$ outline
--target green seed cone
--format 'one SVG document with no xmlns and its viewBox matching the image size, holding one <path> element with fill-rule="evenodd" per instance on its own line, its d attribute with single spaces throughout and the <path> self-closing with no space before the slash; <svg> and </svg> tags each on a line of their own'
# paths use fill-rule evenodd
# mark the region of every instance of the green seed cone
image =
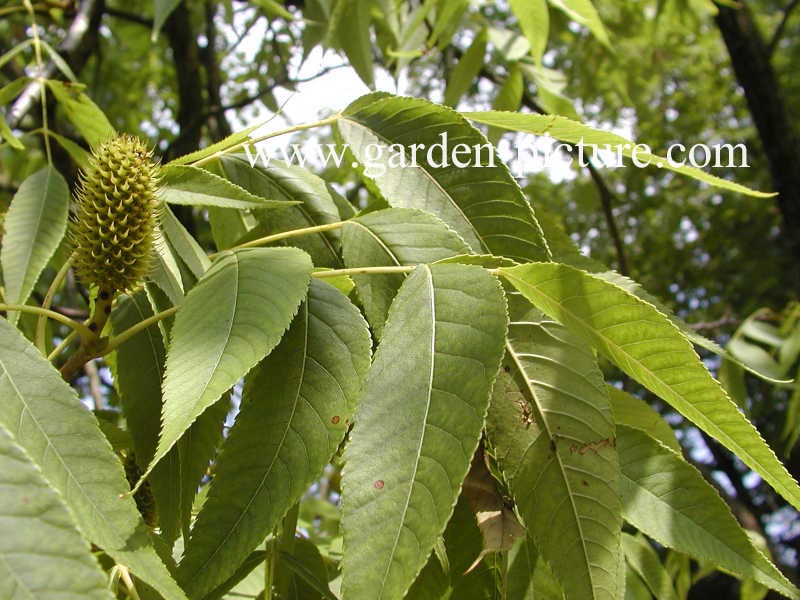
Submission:
<svg viewBox="0 0 800 600">
<path fill-rule="evenodd" d="M 139 139 L 127 134 L 110 139 L 94 149 L 89 166 L 82 175 L 76 195 L 77 210 L 70 232 L 75 251 L 75 268 L 78 276 L 85 285 L 97 285 L 101 291 L 112 294 L 133 289 L 149 272 L 158 221 L 157 168 L 146 145 Z"/>
</svg>

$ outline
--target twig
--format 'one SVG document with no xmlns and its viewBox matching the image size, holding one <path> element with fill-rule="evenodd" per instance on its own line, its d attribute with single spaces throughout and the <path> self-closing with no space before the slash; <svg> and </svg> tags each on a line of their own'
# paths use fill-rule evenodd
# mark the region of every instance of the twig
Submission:
<svg viewBox="0 0 800 600">
<path fill-rule="evenodd" d="M 92 397 L 96 410 L 103 410 L 105 407 L 105 399 L 102 392 L 102 387 L 98 369 L 94 361 L 90 360 L 85 363 L 83 367 L 88 379 L 90 396 Z"/>
<path fill-rule="evenodd" d="M 51 59 L 43 68 L 38 70 L 33 79 L 24 89 L 7 113 L 6 120 L 9 127 L 13 129 L 17 127 L 22 119 L 31 109 L 40 97 L 42 89 L 42 81 L 53 77 L 56 71 L 55 65 Z M 92 14 L 97 0 L 84 0 L 81 4 L 60 47 L 62 51 L 70 53 L 76 50 L 80 44 L 82 39 L 89 29 Z"/>
<path fill-rule="evenodd" d="M 776 28 L 768 44 L 767 51 L 768 56 L 771 57 L 775 50 L 784 32 L 788 20 L 793 10 L 800 5 L 800 0 L 792 0 L 783 11 L 783 15 L 779 24 Z"/>
</svg>

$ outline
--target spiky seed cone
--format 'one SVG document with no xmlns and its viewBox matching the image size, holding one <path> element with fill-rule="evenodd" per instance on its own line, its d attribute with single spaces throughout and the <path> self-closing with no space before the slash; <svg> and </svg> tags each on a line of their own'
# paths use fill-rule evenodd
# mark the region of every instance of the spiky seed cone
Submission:
<svg viewBox="0 0 800 600">
<path fill-rule="evenodd" d="M 147 146 L 135 136 L 122 135 L 111 139 L 94 148 L 88 167 L 81 177 L 76 195 L 77 212 L 71 227 L 71 236 L 75 249 L 75 267 L 78 277 L 87 285 L 95 284 L 110 297 L 119 291 L 128 291 L 143 279 L 149 270 L 158 219 L 157 180 L 157 167 Z"/>
</svg>

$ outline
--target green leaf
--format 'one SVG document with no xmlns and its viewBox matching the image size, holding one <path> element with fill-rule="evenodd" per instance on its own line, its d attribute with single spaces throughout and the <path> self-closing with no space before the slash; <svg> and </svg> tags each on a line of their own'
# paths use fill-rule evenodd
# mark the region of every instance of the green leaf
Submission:
<svg viewBox="0 0 800 600">
<path fill-rule="evenodd" d="M 274 233 L 340 221 L 339 211 L 324 180 L 305 169 L 272 160 L 267 167 L 260 165 L 251 166 L 245 155 L 227 155 L 220 160 L 227 178 L 258 196 L 278 200 L 298 200 L 303 203 L 280 211 L 256 211 L 255 215 L 259 224 L 242 242 Z M 290 245 L 306 251 L 317 267 L 340 267 L 339 249 L 339 231 L 329 231 L 290 239 L 280 243 Z"/>
<path fill-rule="evenodd" d="M 455 107 L 461 98 L 469 89 L 483 66 L 488 37 L 485 28 L 476 35 L 469 48 L 465 51 L 448 78 L 443 102 L 448 106 Z"/>
<path fill-rule="evenodd" d="M 547 46 L 549 31 L 549 13 L 546 0 L 510 0 L 509 4 L 519 23 L 520 29 L 527 39 L 531 48 L 531 55 L 536 63 L 540 63 Z"/>
<path fill-rule="evenodd" d="M 384 335 L 368 375 L 349 445 L 345 452 L 346 465 L 343 471 L 342 521 L 345 549 L 342 564 L 344 597 L 385 599 L 402 597 L 412 584 L 451 515 L 481 433 L 490 392 L 501 357 L 507 319 L 502 291 L 496 280 L 479 266 L 453 265 L 419 266 L 404 282 L 390 310 Z"/>
<path fill-rule="evenodd" d="M 613 50 L 608 35 L 602 22 L 591 0 L 548 0 L 551 5 L 567 14 L 574 21 L 584 26 L 604 45 L 611 50 Z"/>
<path fill-rule="evenodd" d="M 55 49 L 43 40 L 39 38 L 38 43 L 46 52 L 50 57 L 57 69 L 69 80 L 73 83 L 77 83 L 77 78 L 72 70 L 67 63 Z"/>
<path fill-rule="evenodd" d="M 54 168 L 48 166 L 41 169 L 25 179 L 13 197 L 3 223 L 3 243 L 0 249 L 0 258 L 5 288 L 5 298 L 8 303 L 23 304 L 27 301 L 39 277 L 58 247 L 66 231 L 70 196 L 69 189 L 65 180 Z M 9 320 L 16 324 L 20 313 L 10 312 Z"/>
<path fill-rule="evenodd" d="M 607 389 L 615 423 L 641 430 L 676 452 L 681 453 L 682 449 L 670 425 L 646 402 L 624 391 L 612 386 L 607 386 Z"/>
<path fill-rule="evenodd" d="M 168 207 L 164 207 L 161 220 L 161 227 L 167 240 L 179 257 L 192 273 L 196 279 L 200 279 L 205 272 L 210 268 L 211 263 L 206 254 L 194 238 L 187 230 Z"/>
<path fill-rule="evenodd" d="M 263 540 L 288 510 L 320 475 L 343 439 L 349 425 L 370 360 L 371 342 L 366 322 L 349 300 L 329 284 L 314 279 L 309 295 L 280 344 L 246 377 L 241 410 L 219 456 L 208 497 L 199 514 L 179 570 L 179 579 L 192 597 L 201 597 L 231 575 L 239 563 Z"/>
<path fill-rule="evenodd" d="M 57 598 L 65 600 L 108 599 L 112 597 L 106 586 L 105 576 L 90 553 L 90 544 L 81 537 L 69 512 L 56 491 L 48 485 L 37 468 L 4 428 L 0 426 L 0 529 L 4 532 L 0 544 L 0 597 L 10 600 L 43 600 Z"/>
<path fill-rule="evenodd" d="M 653 154 L 643 145 L 638 145 L 621 136 L 586 125 L 561 116 L 524 113 L 513 113 L 489 111 L 461 113 L 467 118 L 473 121 L 513 131 L 525 132 L 535 135 L 549 135 L 556 139 L 573 144 L 576 149 L 581 141 L 584 145 L 585 158 L 590 158 L 592 147 L 604 148 L 606 144 L 610 144 L 612 149 L 619 148 L 623 156 L 632 158 L 635 150 L 638 162 L 652 165 L 660 165 L 664 168 L 690 177 L 716 187 L 755 197 L 768 198 L 776 194 L 756 191 L 744 186 L 707 173 L 693 166 L 670 164 L 666 158 Z"/>
<path fill-rule="evenodd" d="M 199 415 L 231 387 L 277 345 L 307 291 L 312 266 L 308 256 L 300 250 L 287 248 L 250 248 L 222 254 L 186 296 L 175 318 L 163 387 L 162 431 L 157 450 L 145 475 L 160 461 Z"/>
<path fill-rule="evenodd" d="M 617 435 L 622 475 L 622 500 L 625 520 L 662 545 L 690 555 L 700 561 L 707 561 L 744 579 L 751 578 L 791 598 L 800 598 L 800 593 L 753 544 L 716 491 L 703 478 L 701 474 L 678 455 L 640 431 L 623 426 L 618 426 Z"/>
<path fill-rule="evenodd" d="M 225 208 L 250 209 L 259 209 L 282 208 L 297 202 L 275 200 L 258 197 L 239 186 L 206 170 L 197 167 L 178 165 L 162 167 L 161 172 L 163 179 L 162 196 L 166 202 L 179 205 L 213 206 Z"/>
<path fill-rule="evenodd" d="M 412 209 L 387 209 L 362 215 L 345 222 L 342 233 L 342 256 L 347 267 L 410 265 L 429 263 L 468 252 L 465 242 L 439 219 L 431 214 Z M 391 302 L 404 280 L 404 274 L 352 275 L 366 315 L 375 334 L 380 338 Z"/>
<path fill-rule="evenodd" d="M 591 350 L 565 328 L 543 317 L 518 294 L 509 294 L 510 324 L 502 373 L 495 386 L 486 426 L 490 447 L 506 480 L 528 532 L 569 598 L 616 598 L 616 566 L 619 560 L 619 539 L 622 522 L 618 490 L 619 470 L 611 411 L 601 373 Z"/>
<path fill-rule="evenodd" d="M 368 0 L 348 0 L 337 2 L 331 16 L 330 32 L 335 46 L 342 49 L 350 63 L 363 82 L 370 88 L 374 87 L 373 58 L 370 40 L 370 4 Z"/>
<path fill-rule="evenodd" d="M 125 565 L 138 577 L 156 589 L 167 600 L 182 600 L 186 598 L 155 551 L 147 528 L 142 521 L 132 498 L 126 494 L 129 489 L 121 464 L 98 427 L 94 416 L 83 407 L 75 392 L 27 340 L 7 321 L 0 319 L 0 424 L 11 432 L 17 443 L 40 469 L 47 482 L 59 492 L 69 508 L 83 536 L 101 548 L 119 563 Z"/>
<path fill-rule="evenodd" d="M 500 272 L 535 305 L 549 315 L 578 333 L 619 367 L 733 452 L 795 507 L 800 507 L 800 489 L 752 424 L 740 413 L 718 382 L 712 378 L 687 339 L 669 319 L 650 304 L 625 290 L 601 278 L 566 265 L 551 263 L 537 263 L 510 268 L 501 268 Z"/>
<path fill-rule="evenodd" d="M 499 88 L 492 104 L 493 110 L 502 111 L 516 111 L 520 107 L 524 91 L 524 79 L 519 64 L 515 63 L 509 67 L 508 75 Z M 492 144 L 496 145 L 502 136 L 503 131 L 490 126 L 487 136 L 489 140 Z"/>
<path fill-rule="evenodd" d="M 359 99 L 346 109 L 336 124 L 342 137 L 359 161 L 366 167 L 365 174 L 375 173 L 375 184 L 391 206 L 422 209 L 433 213 L 455 230 L 476 253 L 488 252 L 521 261 L 549 259 L 549 251 L 532 208 L 506 167 L 494 155 L 494 150 L 484 137 L 453 110 L 421 100 L 373 94 Z M 413 154 L 413 144 L 425 144 L 424 148 Z M 470 148 L 469 156 L 456 150 L 458 144 L 461 149 Z M 446 144 L 450 151 L 441 156 Z M 474 168 L 460 168 L 467 164 Z"/>
<path fill-rule="evenodd" d="M 440 551 L 431 553 L 426 564 L 406 596 L 406 600 L 446 600 L 450 598 L 461 600 L 483 600 L 492 596 L 496 589 L 493 572 L 483 563 L 466 573 L 482 550 L 482 535 L 476 523 L 475 515 L 462 494 L 459 498 L 452 515 L 443 534 L 444 548 L 444 557 L 439 557 Z"/>
<path fill-rule="evenodd" d="M 546 562 L 538 553 L 534 542 L 528 538 L 515 545 L 508 553 L 508 567 L 506 579 L 507 591 L 506 600 L 564 600 L 564 595 L 562 589 Z"/>
<path fill-rule="evenodd" d="M 229 402 L 226 397 L 204 411 L 150 475 L 149 480 L 158 511 L 158 522 L 164 539 L 170 544 L 188 527 L 194 496 L 222 433 L 222 424 L 228 411 Z M 162 408 L 161 390 L 166 352 L 158 328 L 150 327 L 130 339 L 116 351 L 115 385 L 119 395 L 128 430 L 132 438 L 137 464 L 143 467 L 150 463 L 157 446 Z M 153 314 L 144 292 L 121 298 L 111 315 L 113 329 L 117 334 Z"/>
<path fill-rule="evenodd" d="M 170 167 L 176 165 L 187 165 L 191 163 L 204 163 L 216 155 L 218 157 L 223 155 L 234 148 L 239 147 L 250 139 L 250 133 L 263 126 L 266 123 L 257 123 L 234 133 L 219 141 L 194 152 L 175 158 L 164 166 Z"/>
<path fill-rule="evenodd" d="M 158 232 L 158 241 L 155 245 L 155 258 L 149 277 L 165 294 L 174 305 L 179 304 L 184 296 L 184 289 L 179 265 L 168 243 L 163 243 L 162 233 Z"/>
<path fill-rule="evenodd" d="M 652 593 L 656 600 L 679 600 L 670 577 L 660 560 L 657 553 L 649 542 L 641 536 L 634 536 L 623 532 L 622 541 L 626 561 L 641 578 Z"/>
<path fill-rule="evenodd" d="M 152 41 L 156 40 L 159 32 L 162 28 L 169 15 L 175 10 L 180 3 L 181 0 L 153 0 L 154 10 L 153 27 L 151 37 Z"/>
<path fill-rule="evenodd" d="M 85 94 L 81 90 L 82 86 L 75 85 L 55 80 L 47 80 L 47 85 L 65 112 L 66 116 L 88 143 L 93 147 L 116 134 L 113 127 L 101 109 Z"/>
</svg>

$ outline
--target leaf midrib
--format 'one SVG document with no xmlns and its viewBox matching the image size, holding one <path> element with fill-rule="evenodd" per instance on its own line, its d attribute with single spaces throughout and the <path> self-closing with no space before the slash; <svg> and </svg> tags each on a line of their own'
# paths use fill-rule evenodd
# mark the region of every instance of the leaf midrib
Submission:
<svg viewBox="0 0 800 600">
<path fill-rule="evenodd" d="M 580 517 L 576 506 L 574 502 L 573 493 L 562 458 L 557 449 L 554 453 L 559 469 L 561 475 L 567 489 L 569 499 L 572 509 L 571 513 L 574 517 L 580 534 L 580 541 L 588 574 L 592 589 L 594 591 L 594 580 L 591 569 L 588 566 L 592 564 L 585 541 L 585 538 Z M 505 346 L 518 370 L 522 375 L 529 393 L 531 397 L 534 401 L 533 405 L 540 423 L 542 423 L 544 429 L 550 441 L 554 441 L 554 437 L 543 410 L 538 401 L 536 393 L 532 386 L 532 382 L 528 377 L 513 347 L 511 340 L 507 337 Z"/>
<path fill-rule="evenodd" d="M 689 400 L 684 398 L 681 394 L 670 385 L 665 382 L 654 371 L 649 368 L 644 366 L 640 360 L 624 350 L 617 344 L 613 342 L 596 328 L 580 317 L 572 311 L 564 304 L 546 293 L 538 286 L 525 281 L 514 276 L 506 269 L 503 275 L 518 282 L 524 286 L 528 286 L 559 307 L 572 318 L 579 322 L 587 329 L 592 332 L 603 342 L 609 347 L 616 349 L 630 361 L 636 364 L 646 373 L 650 375 L 664 388 L 670 393 L 668 394 L 673 400 L 677 397 L 677 403 L 683 406 L 685 411 L 699 417 L 695 420 L 705 423 L 709 429 L 722 435 L 716 435 L 712 434 L 716 439 L 725 438 L 732 447 L 737 449 L 733 451 L 738 455 L 744 455 L 750 458 L 750 461 L 759 467 L 759 474 L 770 474 L 769 479 L 776 480 L 771 482 L 773 486 L 781 488 L 787 492 L 784 496 L 793 497 L 797 497 L 797 491 L 793 492 L 787 488 L 785 484 L 776 477 L 772 475 L 772 469 L 768 469 L 748 451 L 737 443 L 735 439 L 729 434 L 720 428 L 705 415 L 696 408 Z M 663 317 L 663 314 L 654 307 L 648 303 L 632 295 L 624 289 L 614 286 L 617 289 L 622 293 L 627 294 L 638 301 L 649 306 L 654 311 Z M 671 327 L 684 339 L 679 329 L 668 319 L 664 316 L 664 323 Z M 732 404 L 732 403 L 723 390 L 720 388 L 723 396 L 722 401 L 726 400 Z M 740 420 L 732 423 L 735 425 L 743 425 L 750 422 Z M 755 428 L 750 424 L 753 431 L 763 443 L 763 440 Z M 791 504 L 796 507 L 800 504 L 800 501 L 795 500 Z M 690 343 L 686 341 L 689 351 L 693 352 Z M 787 471 L 786 472 L 784 467 L 784 475 L 791 478 Z M 683 412 L 679 408 L 679 412 Z"/>
<path fill-rule="evenodd" d="M 81 491 L 81 495 L 92 509 L 92 514 L 99 516 L 108 531 L 112 530 L 109 526 L 105 513 L 98 508 L 64 460 L 61 454 L 53 444 L 42 426 L 29 406 L 21 392 L 10 375 L 5 363 L 1 358 L 0 361 L 0 368 L 4 373 L 3 377 L 8 380 L 23 407 L 20 417 L 27 413 L 46 442 L 46 446 L 45 451 L 52 449 L 53 456 L 56 456 L 59 462 L 77 489 Z M 115 545 L 118 545 L 118 540 L 114 540 Z M 85 529 L 78 524 L 81 530 Z"/>
<path fill-rule="evenodd" d="M 434 289 L 431 270 L 426 264 L 420 267 L 425 270 L 426 282 L 429 290 L 431 318 L 430 337 L 430 364 L 428 378 L 427 394 L 424 417 L 422 421 L 423 427 L 420 435 L 412 474 L 409 480 L 409 485 L 394 541 L 388 558 L 377 598 L 382 598 L 385 587 L 397 547 L 402 529 L 405 522 L 416 478 L 427 426 L 435 368 L 436 315 Z"/>
<path fill-rule="evenodd" d="M 746 563 L 755 566 L 757 570 L 773 582 L 777 581 L 785 588 L 785 583 L 768 572 L 763 570 L 763 568 L 716 536 L 713 531 L 695 521 L 690 515 L 682 513 L 673 508 L 669 503 L 656 494 L 650 491 L 646 486 L 642 485 L 624 473 L 621 467 L 620 472 L 621 477 L 629 482 L 634 488 L 640 492 L 644 492 L 647 496 L 656 500 L 658 504 L 666 506 L 673 519 L 689 522 L 724 547 L 740 558 Z M 673 547 L 673 544 L 668 543 L 665 539 L 656 539 L 653 533 L 648 531 L 647 535 L 651 537 L 659 543 L 667 547 Z M 759 558 L 766 560 L 756 548 Z"/>
<path fill-rule="evenodd" d="M 225 545 L 237 529 L 265 484 L 268 477 L 271 473 L 286 439 L 299 404 L 300 392 L 305 381 L 305 373 L 308 356 L 309 332 L 309 318 L 308 303 L 306 302 L 304 312 L 304 322 L 303 355 L 300 375 L 292 404 L 292 412 L 269 465 L 266 469 L 260 481 L 233 525 L 229 529 L 223 538 L 203 564 L 193 571 L 193 575 L 203 570 Z"/>
</svg>

